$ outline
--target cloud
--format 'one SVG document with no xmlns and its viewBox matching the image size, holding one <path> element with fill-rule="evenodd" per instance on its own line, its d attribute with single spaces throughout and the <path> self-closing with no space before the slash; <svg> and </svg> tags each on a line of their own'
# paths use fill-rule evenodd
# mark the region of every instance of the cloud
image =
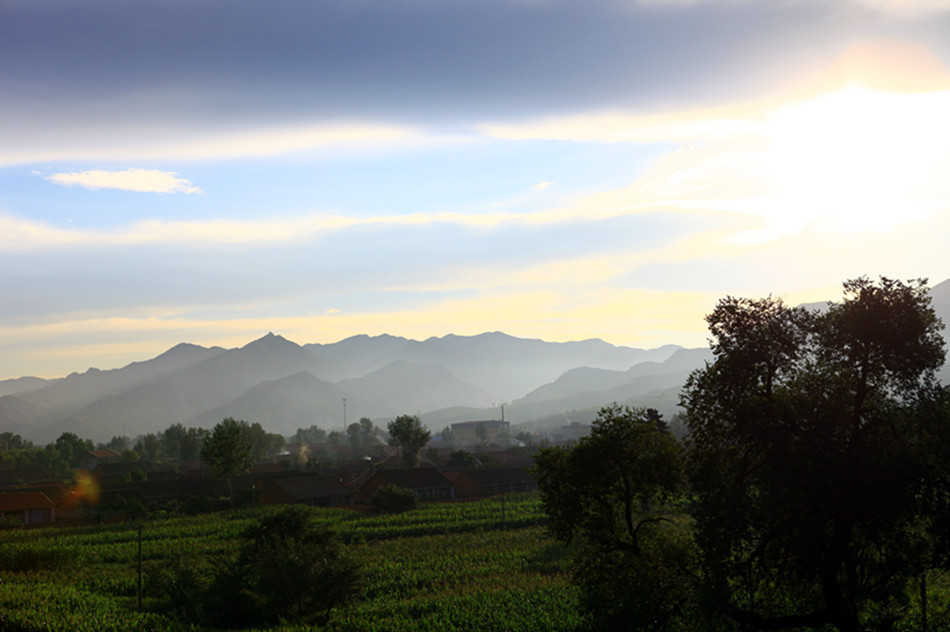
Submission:
<svg viewBox="0 0 950 632">
<path fill-rule="evenodd" d="M 127 169 L 120 171 L 90 170 L 86 171 L 57 173 L 46 177 L 47 181 L 66 186 L 79 186 L 89 190 L 109 189 L 135 192 L 172 194 L 170 193 L 200 194 L 204 192 L 188 180 L 180 177 L 174 172 L 143 169 Z"/>
<path fill-rule="evenodd" d="M 408 228 L 441 225 L 476 230 L 582 224 L 647 213 L 704 215 L 719 222 L 731 215 L 736 242 L 766 241 L 813 226 L 835 231 L 887 230 L 899 224 L 924 218 L 950 206 L 950 131 L 945 124 L 945 112 L 950 111 L 950 91 L 904 94 L 853 88 L 750 114 L 737 109 L 732 116 L 674 113 L 646 128 L 635 126 L 630 135 L 644 134 L 673 143 L 674 149 L 656 156 L 629 185 L 563 196 L 559 205 L 529 210 L 507 210 L 500 204 L 482 212 L 426 211 L 358 216 L 340 210 L 247 220 L 225 219 L 178 221 L 151 219 L 108 230 L 59 228 L 31 220 L 0 215 L 0 251 L 19 251 L 71 244 L 92 247 L 146 244 L 256 244 L 301 243 L 343 231 L 365 228 Z M 589 130 L 553 123 L 508 129 L 505 137 L 552 137 L 585 140 L 623 135 L 627 119 L 620 116 L 608 120 L 591 117 Z M 104 187 L 112 176 L 87 180 Z M 169 186 L 182 186 L 171 173 Z M 541 190 L 550 183 L 542 182 L 531 188 Z"/>
<path fill-rule="evenodd" d="M 853 6 L 867 8 L 887 14 L 905 18 L 919 18 L 935 14 L 950 12 L 950 5 L 944 0 L 846 0 L 841 4 L 849 4 Z M 655 6 L 688 7 L 703 4 L 715 4 L 734 5 L 751 4 L 752 3 L 782 5 L 776 0 L 723 0 L 638 0 L 637 4 L 648 7 Z M 820 6 L 830 4 L 825 0 L 786 0 L 784 4 L 790 5 L 803 4 L 808 4 Z"/>
<path fill-rule="evenodd" d="M 853 0 L 855 4 L 887 13 L 909 18 L 917 18 L 940 13 L 950 12 L 950 5 L 944 0 Z"/>
<path fill-rule="evenodd" d="M 0 252 L 16 252 L 65 246 L 94 248 L 152 244 L 258 244 L 299 243 L 324 237 L 330 233 L 359 228 L 420 228 L 438 224 L 481 230 L 513 226 L 542 226 L 578 221 L 587 222 L 641 212 L 606 192 L 583 203 L 533 212 L 507 212 L 501 211 L 478 213 L 440 212 L 421 212 L 392 215 L 355 216 L 334 212 L 316 212 L 303 215 L 251 220 L 218 219 L 189 221 L 145 220 L 111 230 L 63 228 L 32 220 L 0 214 Z"/>
<path fill-rule="evenodd" d="M 210 124 L 202 131 L 183 136 L 178 126 L 151 125 L 138 120 L 123 124 L 113 124 L 104 130 L 104 123 L 90 128 L 52 125 L 48 130 L 10 133 L 0 152 L 0 166 L 18 164 L 66 161 L 137 161 L 228 160 L 304 154 L 332 154 L 335 158 L 348 151 L 376 150 L 396 146 L 403 148 L 438 142 L 460 142 L 458 137 L 433 136 L 404 125 L 339 121 L 241 128 L 234 130 L 215 129 Z"/>
<path fill-rule="evenodd" d="M 899 224 L 933 215 L 950 205 L 950 132 L 945 123 L 945 112 L 950 110 L 950 90 L 907 93 L 878 91 L 856 86 L 769 108 L 744 106 L 652 116 L 638 116 L 615 112 L 487 127 L 485 133 L 505 139 L 553 139 L 583 142 L 666 142 L 679 146 L 655 159 L 632 185 L 586 197 L 577 204 L 600 216 L 650 210 L 738 213 L 765 221 L 759 228 L 736 235 L 737 240 L 767 240 L 815 225 L 838 231 L 888 230 Z M 580 207 L 561 210 L 563 216 L 581 216 Z"/>
<path fill-rule="evenodd" d="M 545 189 L 554 184 L 554 182 L 550 181 L 543 181 L 532 186 L 532 190 L 537 191 L 541 191 Z"/>
<path fill-rule="evenodd" d="M 812 227 L 846 231 L 887 230 L 895 225 L 929 216 L 950 205 L 950 129 L 945 124 L 945 112 L 950 110 L 950 90 L 901 94 L 855 87 L 770 108 L 743 105 L 644 117 L 621 112 L 497 125 L 485 129 L 488 135 L 512 141 L 523 139 L 564 139 L 582 142 L 665 142 L 674 148 L 655 157 L 630 184 L 599 191 L 565 192 L 556 206 L 527 210 L 507 209 L 500 203 L 475 212 L 424 211 L 395 214 L 353 215 L 343 211 L 325 211 L 278 217 L 176 221 L 151 219 L 108 230 L 61 228 L 26 219 L 0 215 L 0 251 L 12 252 L 70 244 L 91 247 L 149 244 L 251 244 L 301 243 L 352 229 L 408 228 L 441 225 L 477 230 L 583 224 L 632 215 L 652 213 L 703 215 L 719 222 L 730 215 L 734 242 L 765 241 Z M 100 179 L 83 174 L 59 174 L 75 184 L 104 186 L 126 172 L 108 172 Z M 165 174 L 167 187 L 190 187 L 173 174 Z M 537 192 L 552 183 L 543 181 L 531 187 Z"/>
</svg>

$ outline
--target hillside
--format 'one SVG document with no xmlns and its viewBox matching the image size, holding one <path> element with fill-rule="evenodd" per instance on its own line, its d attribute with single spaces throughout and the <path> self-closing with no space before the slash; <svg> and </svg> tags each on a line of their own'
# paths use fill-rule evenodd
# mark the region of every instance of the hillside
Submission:
<svg viewBox="0 0 950 632">
<path fill-rule="evenodd" d="M 405 412 L 440 418 L 438 411 L 451 410 L 462 418 L 496 416 L 504 394 L 519 398 L 579 366 L 596 367 L 604 371 L 621 371 L 644 362 L 662 363 L 678 349 L 672 345 L 650 350 L 619 347 L 597 340 L 561 344 L 522 339 L 495 332 L 470 337 L 454 336 L 417 341 L 389 336 L 356 336 L 331 345 L 300 345 L 272 333 L 239 348 L 229 350 L 181 344 L 152 359 L 107 371 L 93 369 L 29 390 L 0 397 L 0 426 L 39 443 L 47 443 L 67 431 L 102 443 L 114 436 L 158 432 L 175 423 L 208 427 L 228 416 L 259 422 L 270 430 L 290 435 L 298 428 L 316 424 L 327 429 L 343 428 L 343 401 L 346 397 L 350 422 L 364 416 L 385 421 Z M 555 408 L 575 405 L 558 393 Z M 598 396 L 587 393 L 576 405 L 585 405 Z"/>
<path fill-rule="evenodd" d="M 617 346 L 598 340 L 556 343 L 514 337 L 500 332 L 489 332 L 474 336 L 451 335 L 419 341 L 393 336 L 355 336 L 330 344 L 298 344 L 272 333 L 236 349 L 206 348 L 182 342 L 156 357 L 105 372 L 94 368 L 56 380 L 25 378 L 0 382 L 0 432 L 10 431 L 42 445 L 69 431 L 102 443 L 121 433 L 130 436 L 161 431 L 175 423 L 209 427 L 227 415 L 263 424 L 267 429 L 288 435 L 314 424 L 329 430 L 343 427 L 343 401 L 345 397 L 349 423 L 365 416 L 383 423 L 402 413 L 418 414 L 434 432 L 458 421 L 501 418 L 523 427 L 557 426 L 563 421 L 592 420 L 601 406 L 613 403 L 656 407 L 669 418 L 677 411 L 679 391 L 689 373 L 711 359 L 709 348 L 685 349 L 670 344 L 650 350 Z M 931 288 L 934 308 L 945 323 L 950 321 L 950 279 Z M 945 364 L 938 375 L 943 382 L 950 382 L 950 365 Z"/>
</svg>

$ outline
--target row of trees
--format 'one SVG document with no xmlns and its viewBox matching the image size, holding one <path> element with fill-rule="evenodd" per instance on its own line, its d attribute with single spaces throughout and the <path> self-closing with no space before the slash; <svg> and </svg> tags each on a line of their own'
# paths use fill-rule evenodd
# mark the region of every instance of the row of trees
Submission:
<svg viewBox="0 0 950 632">
<path fill-rule="evenodd" d="M 291 442 L 298 445 L 325 445 L 335 447 L 348 446 L 353 450 L 369 450 L 385 444 L 386 438 L 386 433 L 374 425 L 371 419 L 364 417 L 358 421 L 347 425 L 345 433 L 335 430 L 328 432 L 324 429 L 314 425 L 304 428 L 299 428 L 291 438 Z"/>
<path fill-rule="evenodd" d="M 28 467 L 40 467 L 58 478 L 68 477 L 69 472 L 85 465 L 89 457 L 89 452 L 98 448 L 107 448 L 119 453 L 123 461 L 161 461 L 173 463 L 191 462 L 199 460 L 201 449 L 210 431 L 204 429 L 174 424 L 162 432 L 145 434 L 134 442 L 126 436 L 115 436 L 110 441 L 97 446 L 90 440 L 81 438 L 74 433 L 64 432 L 53 442 L 41 448 L 13 433 L 7 432 L 0 435 L 0 464 L 9 469 L 18 469 Z M 284 439 L 280 434 L 266 432 L 259 423 L 243 423 L 242 431 L 250 443 L 252 457 L 257 460 L 279 453 L 284 448 Z"/>
<path fill-rule="evenodd" d="M 186 462 L 198 460 L 209 431 L 202 428 L 186 427 L 181 424 L 173 424 L 163 432 L 145 434 L 136 442 L 133 450 L 143 460 L 155 461 Z M 242 422 L 241 431 L 251 446 L 251 453 L 254 460 L 263 459 L 279 453 L 285 447 L 285 438 L 279 434 L 267 432 L 258 422 Z M 115 437 L 105 447 L 122 450 L 130 443 L 126 437 Z"/>
<path fill-rule="evenodd" d="M 115 450 L 126 461 L 146 460 L 179 463 L 201 460 L 222 472 L 231 472 L 225 478 L 244 472 L 255 462 L 279 453 L 286 445 L 282 435 L 266 432 L 260 424 L 227 418 L 210 430 L 174 424 L 162 432 L 143 435 L 133 445 L 129 437 L 117 436 L 98 447 Z M 68 431 L 41 449 L 13 432 L 0 433 L 0 463 L 9 470 L 35 466 L 48 470 L 54 477 L 66 479 L 73 470 L 85 466 L 90 452 L 98 446 Z M 415 465 L 418 461 L 418 454 L 431 435 L 415 416 L 403 415 L 389 423 L 389 437 L 367 417 L 347 426 L 347 441 L 351 450 L 364 452 L 384 445 L 385 438 L 392 445 L 401 447 L 407 464 Z M 298 429 L 294 439 L 301 443 L 327 443 L 328 434 L 315 426 L 308 429 Z M 329 433 L 341 437 L 342 433 Z"/>
<path fill-rule="evenodd" d="M 91 441 L 82 439 L 73 433 L 63 433 L 53 442 L 43 447 L 38 447 L 14 433 L 6 432 L 0 437 L 0 465 L 6 469 L 20 469 L 32 467 L 38 467 L 58 478 L 66 478 L 71 471 L 84 465 L 89 450 L 96 448 Z"/>
<path fill-rule="evenodd" d="M 950 391 L 936 383 L 935 373 L 944 361 L 944 342 L 923 281 L 904 283 L 883 278 L 877 284 L 863 278 L 844 283 L 844 300 L 820 312 L 788 307 L 780 299 L 722 299 L 708 318 L 715 361 L 692 374 L 681 393 L 688 436 L 680 443 L 650 411 L 613 407 L 602 410 L 589 436 L 570 447 L 542 449 L 535 461 L 553 534 L 578 546 L 574 569 L 592 628 L 611 629 L 633 625 L 646 630 L 727 630 L 836 629 L 842 631 L 904 629 L 909 591 L 929 570 L 950 568 Z"/>
</svg>

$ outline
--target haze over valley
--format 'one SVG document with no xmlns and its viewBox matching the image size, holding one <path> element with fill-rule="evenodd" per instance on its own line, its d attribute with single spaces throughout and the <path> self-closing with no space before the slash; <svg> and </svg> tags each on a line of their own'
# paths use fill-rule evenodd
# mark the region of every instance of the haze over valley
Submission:
<svg viewBox="0 0 950 632">
<path fill-rule="evenodd" d="M 9 380 L 0 383 L 0 431 L 12 431 L 34 442 L 47 443 L 66 431 L 103 443 L 114 436 L 127 436 L 160 431 L 175 423 L 209 428 L 227 416 L 260 423 L 269 431 L 291 436 L 297 429 L 317 425 L 327 430 L 343 430 L 344 402 L 350 423 L 362 417 L 390 419 L 404 413 L 417 414 L 435 431 L 455 421 L 504 418 L 515 424 L 603 404 L 606 396 L 620 401 L 655 391 L 676 389 L 688 371 L 710 356 L 705 350 L 685 350 L 672 345 L 648 350 L 618 347 L 596 340 L 571 343 L 554 343 L 516 338 L 495 332 L 471 337 L 449 336 L 418 341 L 385 336 L 358 336 L 328 345 L 299 345 L 273 333 L 235 349 L 208 348 L 182 343 L 154 358 L 109 371 L 93 369 L 58 380 Z M 676 400 L 667 393 L 660 397 L 671 404 Z"/>
<path fill-rule="evenodd" d="M 114 437 L 159 432 L 173 424 L 210 428 L 227 416 L 261 424 L 266 430 L 288 436 L 311 425 L 342 431 L 345 423 L 365 417 L 384 423 L 401 414 L 416 414 L 435 433 L 454 422 L 502 418 L 523 429 L 556 428 L 572 422 L 590 423 L 599 408 L 614 402 L 658 409 L 669 419 L 676 413 L 680 390 L 688 374 L 713 358 L 709 349 L 666 345 L 650 349 L 616 346 L 597 339 L 556 344 L 494 332 L 471 336 L 443 336 L 420 341 L 392 336 L 355 336 L 330 344 L 299 344 L 273 333 L 233 349 L 182 343 L 153 358 L 110 370 L 90 369 L 58 379 L 23 378 L 0 381 L 0 432 L 10 431 L 37 443 L 47 443 L 67 431 L 100 443 Z M 934 308 L 945 322 L 950 322 L 950 280 L 931 287 Z M 940 376 L 950 377 L 946 364 Z"/>
</svg>

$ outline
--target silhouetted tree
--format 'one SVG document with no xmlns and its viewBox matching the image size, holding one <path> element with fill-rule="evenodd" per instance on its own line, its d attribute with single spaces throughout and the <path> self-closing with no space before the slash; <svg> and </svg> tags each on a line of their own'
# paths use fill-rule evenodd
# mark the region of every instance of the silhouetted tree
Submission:
<svg viewBox="0 0 950 632">
<path fill-rule="evenodd" d="M 476 467 L 478 464 L 478 459 L 470 452 L 463 450 L 458 450 L 450 453 L 450 457 L 447 463 L 447 467 Z"/>
<path fill-rule="evenodd" d="M 247 472 L 254 462 L 252 455 L 253 446 L 246 436 L 241 423 L 232 418 L 226 418 L 215 426 L 205 439 L 201 452 L 201 458 L 212 470 L 217 477 L 227 481 L 230 502 L 233 508 L 233 496 L 232 477 Z"/>
<path fill-rule="evenodd" d="M 408 467 L 414 467 L 418 462 L 418 453 L 428 442 L 431 436 L 429 430 L 421 424 L 419 418 L 413 415 L 401 415 L 388 424 L 391 445 L 401 447 L 404 461 Z"/>
<path fill-rule="evenodd" d="M 139 455 L 142 460 L 152 461 L 158 459 L 162 451 L 162 440 L 156 433 L 148 433 L 140 438 L 136 444 L 134 449 Z"/>
<path fill-rule="evenodd" d="M 945 461 L 948 416 L 929 412 L 944 394 L 934 384 L 934 375 L 945 359 L 939 323 L 923 281 L 904 283 L 883 278 L 877 284 L 862 278 L 844 283 L 844 300 L 819 313 L 785 306 L 780 299 L 722 299 L 707 319 L 713 336 L 714 362 L 690 376 L 682 395 L 690 437 L 690 474 L 696 501 L 694 509 L 708 601 L 745 629 L 835 628 L 843 632 L 892 628 L 910 579 L 926 567 L 935 534 L 932 528 L 945 503 L 931 503 L 929 499 L 948 497 Z"/>
<path fill-rule="evenodd" d="M 131 444 L 131 439 L 126 436 L 113 436 L 107 443 L 103 444 L 103 448 L 109 449 L 121 454 L 125 450 L 130 448 Z"/>
<path fill-rule="evenodd" d="M 187 429 L 181 424 L 174 424 L 161 433 L 162 451 L 163 456 L 176 462 L 181 461 L 181 449 L 183 440 L 187 437 Z"/>
<path fill-rule="evenodd" d="M 93 450 L 95 445 L 90 441 L 82 439 L 75 434 L 70 432 L 64 432 L 55 440 L 55 445 L 60 457 L 69 468 L 78 468 L 85 462 L 88 451 Z"/>
<path fill-rule="evenodd" d="M 249 423 L 244 421 L 240 421 L 245 438 L 252 444 L 252 458 L 256 461 L 272 456 L 280 452 L 284 445 L 284 439 L 280 434 L 266 432 L 259 422 Z"/>
<path fill-rule="evenodd" d="M 153 571 L 150 583 L 153 591 L 168 598 L 174 614 L 185 623 L 217 629 L 264 627 L 286 622 L 302 624 L 308 629 L 326 624 L 335 608 L 357 599 L 360 594 L 362 571 L 331 530 L 313 520 L 311 511 L 302 506 L 292 506 L 263 517 L 242 533 L 244 541 L 236 558 L 212 560 L 175 558 Z"/>
<path fill-rule="evenodd" d="M 355 599 L 359 593 L 361 575 L 359 565 L 350 557 L 329 528 L 312 520 L 311 513 L 306 507 L 294 506 L 262 519 L 246 531 L 247 542 L 242 549 L 238 562 L 239 576 L 245 580 L 249 589 L 262 598 L 261 609 L 269 622 L 287 619 L 323 625 L 329 620 L 333 609 Z"/>
<path fill-rule="evenodd" d="M 401 513 L 416 508 L 418 501 L 418 497 L 412 490 L 392 485 L 384 485 L 379 488 L 374 493 L 369 502 L 372 507 L 378 511 L 388 513 Z"/>
<path fill-rule="evenodd" d="M 327 439 L 327 435 L 326 431 L 314 425 L 312 425 L 307 428 L 299 428 L 294 435 L 294 442 L 299 445 L 310 444 L 318 444 L 325 443 Z"/>
<path fill-rule="evenodd" d="M 647 411 L 614 405 L 601 410 L 590 434 L 571 446 L 542 448 L 535 456 L 535 470 L 551 532 L 560 540 L 578 547 L 572 576 L 582 590 L 582 605 L 591 628 L 611 630 L 619 629 L 672 630 L 701 629 L 692 598 L 695 590 L 694 550 L 687 523 L 674 504 L 686 490 L 682 447 L 672 435 L 661 429 Z"/>
</svg>

